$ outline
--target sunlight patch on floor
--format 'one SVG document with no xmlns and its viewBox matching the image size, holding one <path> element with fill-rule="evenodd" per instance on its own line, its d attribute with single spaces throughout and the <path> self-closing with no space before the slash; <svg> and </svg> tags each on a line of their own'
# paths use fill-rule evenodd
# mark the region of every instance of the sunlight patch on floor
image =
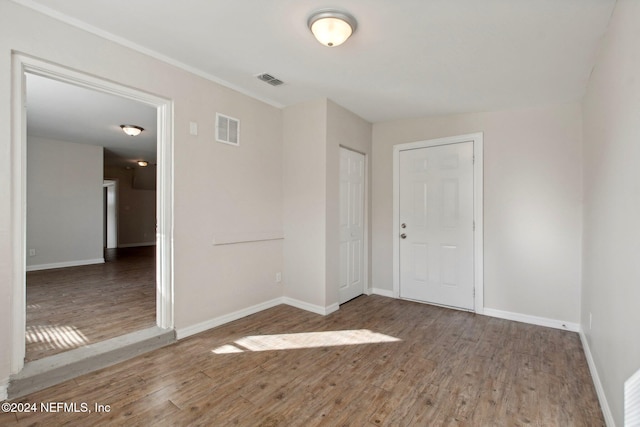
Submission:
<svg viewBox="0 0 640 427">
<path fill-rule="evenodd" d="M 231 344 L 227 344 L 229 345 L 224 345 L 212 351 L 215 352 L 213 353 L 220 354 L 243 353 L 241 352 L 245 351 Z"/>
<path fill-rule="evenodd" d="M 39 343 L 49 348 L 60 349 L 73 349 L 84 345 L 89 342 L 85 335 L 74 326 L 60 325 L 33 325 L 26 328 L 26 343 Z"/>
<path fill-rule="evenodd" d="M 396 342 L 401 339 L 363 329 L 361 330 L 350 330 L 315 332 L 285 334 L 269 335 L 259 335 L 243 337 L 232 344 L 227 344 L 212 350 L 213 353 L 220 354 L 240 353 L 246 351 L 261 351 L 284 350 L 323 347 L 332 346 L 355 345 Z"/>
</svg>

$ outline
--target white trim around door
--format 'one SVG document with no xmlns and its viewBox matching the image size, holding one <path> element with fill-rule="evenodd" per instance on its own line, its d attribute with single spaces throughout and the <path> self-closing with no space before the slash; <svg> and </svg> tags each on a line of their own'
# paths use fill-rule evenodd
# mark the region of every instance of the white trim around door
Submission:
<svg viewBox="0 0 640 427">
<path fill-rule="evenodd" d="M 340 180 L 340 198 L 339 202 L 340 220 L 340 269 L 339 292 L 339 305 L 363 294 L 368 287 L 365 274 L 365 262 L 367 250 L 365 240 L 366 233 L 365 208 L 366 182 L 366 155 L 356 151 L 340 146 Z"/>
<path fill-rule="evenodd" d="M 25 72 L 132 100 L 157 108 L 157 148 L 158 160 L 157 233 L 156 237 L 157 245 L 156 265 L 157 281 L 156 324 L 163 329 L 174 329 L 173 308 L 173 253 L 172 249 L 173 221 L 173 102 L 167 99 L 80 72 L 20 53 L 14 52 L 12 58 L 12 162 L 14 166 L 11 173 L 12 185 L 11 201 L 13 218 L 11 234 L 13 245 L 12 263 L 13 267 L 12 306 L 11 373 L 16 374 L 23 369 L 25 354 L 26 302 L 25 284 L 26 258 L 25 250 L 26 228 L 26 82 Z"/>
<path fill-rule="evenodd" d="M 483 256 L 483 133 L 476 133 L 395 145 L 393 149 L 393 297 L 400 298 L 400 247 L 399 243 L 400 227 L 399 223 L 400 209 L 399 191 L 400 187 L 400 151 L 467 142 L 472 142 L 474 162 L 473 177 L 474 229 L 473 233 L 474 243 L 474 312 L 481 315 L 484 309 Z"/>
</svg>

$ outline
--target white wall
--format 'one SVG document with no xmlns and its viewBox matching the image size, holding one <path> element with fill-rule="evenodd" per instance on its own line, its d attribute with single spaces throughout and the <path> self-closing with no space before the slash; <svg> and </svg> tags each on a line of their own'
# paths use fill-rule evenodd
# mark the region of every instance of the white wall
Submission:
<svg viewBox="0 0 640 427">
<path fill-rule="evenodd" d="M 135 245 L 155 244 L 156 216 L 156 190 L 132 189 L 133 169 L 128 170 L 123 167 L 108 166 L 104 170 L 104 179 L 112 179 L 117 180 L 117 208 L 118 218 L 117 227 L 118 247 Z M 155 171 L 155 166 L 148 166 Z"/>
<path fill-rule="evenodd" d="M 392 291 L 392 148 L 396 144 L 484 131 L 484 303 L 487 308 L 566 322 L 578 322 L 580 305 L 581 179 L 581 111 L 579 104 L 541 108 L 414 119 L 373 124 L 373 288 Z"/>
<path fill-rule="evenodd" d="M 326 137 L 327 99 L 313 101 L 288 107 L 283 110 L 283 131 L 284 159 L 283 166 L 284 200 L 283 218 L 284 224 L 284 296 L 323 308 L 328 305 L 325 294 L 326 272 L 326 255 L 325 251 L 326 227 Z"/>
<path fill-rule="evenodd" d="M 340 146 L 365 154 L 365 162 L 370 163 L 371 155 L 372 124 L 330 100 L 327 103 L 327 186 L 326 190 L 327 210 L 326 245 L 326 297 L 329 304 L 334 304 L 339 302 L 340 228 Z M 367 167 L 367 178 L 365 218 L 366 233 L 370 236 L 371 230 L 371 222 L 367 217 L 367 213 L 371 212 L 371 199 L 370 195 L 371 187 L 371 167 Z M 369 244 L 365 254 L 367 271 L 365 272 L 368 278 L 371 278 L 370 261 L 371 250 Z M 369 283 L 365 283 L 365 291 L 369 288 Z"/>
<path fill-rule="evenodd" d="M 174 100 L 174 266 L 176 327 L 186 328 L 284 295 L 322 308 L 337 302 L 337 290 L 328 286 L 338 275 L 331 249 L 337 198 L 338 144 L 371 155 L 371 287 L 392 290 L 392 150 L 393 144 L 484 131 L 485 307 L 576 323 L 580 319 L 581 216 L 581 106 L 573 105 L 406 120 L 375 124 L 372 129 L 373 149 L 367 143 L 370 124 L 325 99 L 280 110 L 169 65 L 6 1 L 0 3 L 0 99 L 11 100 L 11 51 L 17 51 Z M 638 254 L 638 239 L 619 221 L 637 217 L 639 203 L 627 178 L 636 179 L 631 160 L 636 158 L 638 127 L 630 113 L 637 110 L 638 52 L 629 28 L 639 19 L 637 2 L 620 1 L 614 20 L 616 26 L 601 68 L 595 72 L 585 107 L 586 149 L 585 280 L 583 309 L 594 312 L 594 329 L 589 335 L 597 364 L 608 377 L 605 386 L 618 414 L 621 383 L 639 358 L 638 340 L 623 342 L 639 319 L 627 306 L 638 299 L 636 284 L 639 274 L 630 257 Z M 12 202 L 0 204 L 0 386 L 10 373 L 13 267 L 16 256 L 12 234 L 13 201 L 10 125 L 0 127 L 0 199 Z M 212 246 L 213 237 L 219 233 L 285 230 L 286 240 L 219 246 Z M 214 123 L 216 111 L 241 119 L 242 139 L 239 148 L 214 142 Z M 0 102 L 0 123 L 12 123 L 10 102 Z M 189 121 L 199 123 L 199 136 L 189 135 Z M 283 271 L 284 289 L 273 282 L 277 271 Z M 629 58 L 618 53 L 618 45 L 635 54 Z M 611 256 L 616 249 L 625 250 L 623 256 Z M 602 266 L 594 264 L 601 255 L 605 261 Z M 614 207 L 602 206 L 602 202 L 614 203 Z"/>
<path fill-rule="evenodd" d="M 29 268 L 52 268 L 73 264 L 94 263 L 103 261 L 103 147 L 73 143 L 29 136 L 27 144 L 27 225 L 26 248 L 36 250 L 36 256 L 27 256 L 26 263 Z"/>
<path fill-rule="evenodd" d="M 640 2 L 633 0 L 619 0 L 609 25 L 609 29 L 589 84 L 583 107 L 584 121 L 584 234 L 582 312 L 581 323 L 607 400 L 616 425 L 623 426 L 624 382 L 640 368 L 640 284 L 640 184 L 640 35 L 638 24 L 640 20 Z M 592 317 L 591 329 L 589 325 L 590 313 Z"/>
<path fill-rule="evenodd" d="M 11 95 L 11 54 L 13 50 L 174 100 L 174 255 L 175 323 L 179 330 L 282 296 L 282 288 L 274 283 L 275 272 L 282 271 L 282 241 L 263 242 L 221 246 L 211 245 L 216 233 L 280 231 L 282 227 L 282 111 L 278 109 L 167 64 L 50 18 L 11 2 L 0 0 L 0 100 L 0 140 L 0 235 L 0 383 L 10 375 L 13 275 L 13 263 L 20 261 L 21 255 L 14 252 L 12 238 L 12 203 L 4 203 L 12 198 L 12 170 L 11 153 Z M 239 147 L 215 143 L 215 112 L 220 112 L 241 120 L 242 133 Z M 199 123 L 199 136 L 190 136 L 189 121 Z"/>
<path fill-rule="evenodd" d="M 283 174 L 285 194 L 284 216 L 285 234 L 284 248 L 285 270 L 285 296 L 315 306 L 320 313 L 336 310 L 339 298 L 339 183 L 340 145 L 357 151 L 371 157 L 371 124 L 326 98 L 285 108 L 283 116 L 284 122 L 284 169 Z"/>
</svg>

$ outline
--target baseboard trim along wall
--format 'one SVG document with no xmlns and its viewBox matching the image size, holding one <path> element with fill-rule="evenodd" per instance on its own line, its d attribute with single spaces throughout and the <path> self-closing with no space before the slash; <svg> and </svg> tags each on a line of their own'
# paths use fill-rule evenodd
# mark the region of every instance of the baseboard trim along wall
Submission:
<svg viewBox="0 0 640 427">
<path fill-rule="evenodd" d="M 289 305 L 307 311 L 322 315 L 327 315 L 339 310 L 339 304 L 337 303 L 324 307 L 308 303 L 298 300 L 286 297 L 281 297 L 240 310 L 203 322 L 183 328 L 176 328 L 176 337 L 178 340 L 210 329 L 259 312 L 276 306 L 282 304 Z"/>
<path fill-rule="evenodd" d="M 585 334 L 581 327 L 579 333 L 585 355 L 594 385 L 607 427 L 615 427 L 615 422 L 601 382 L 593 358 L 586 335 Z"/>
<path fill-rule="evenodd" d="M 511 312 L 510 312 L 483 307 L 476 311 L 476 314 L 483 315 L 530 324 L 575 332 L 579 332 L 581 329 L 578 323 L 567 322 L 559 320 L 546 318 Z M 394 298 L 393 291 L 379 288 L 371 288 L 370 290 L 372 294 L 378 295 L 391 298 Z"/>
<path fill-rule="evenodd" d="M 104 258 L 98 258 L 96 259 L 80 260 L 64 262 L 34 265 L 26 266 L 26 272 L 34 271 L 51 269 L 60 268 L 80 266 L 98 264 L 105 263 Z"/>
<path fill-rule="evenodd" d="M 287 297 L 283 297 L 282 303 L 288 305 L 307 311 L 322 315 L 327 315 L 333 313 L 339 309 L 339 304 L 337 303 L 324 307 L 317 305 L 312 304 L 291 298 Z"/>
<path fill-rule="evenodd" d="M 193 325 L 183 328 L 176 328 L 176 335 L 177 339 L 182 339 L 187 337 L 233 321 L 279 305 L 283 303 L 282 298 L 277 298 L 265 302 L 218 317 Z"/>
<path fill-rule="evenodd" d="M 378 288 L 371 288 L 371 293 L 373 294 L 391 298 L 394 298 L 393 291 L 391 290 L 382 289 Z"/>
<path fill-rule="evenodd" d="M 541 326 L 570 331 L 575 332 L 579 332 L 580 328 L 579 324 L 559 320 L 540 317 L 518 313 L 510 312 L 487 308 L 485 307 L 482 312 L 483 315 L 493 317 L 520 322 Z"/>
</svg>

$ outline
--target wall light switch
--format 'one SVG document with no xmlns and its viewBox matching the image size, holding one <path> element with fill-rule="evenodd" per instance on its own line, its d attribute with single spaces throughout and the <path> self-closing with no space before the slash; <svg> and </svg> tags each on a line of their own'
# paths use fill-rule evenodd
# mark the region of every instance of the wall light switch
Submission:
<svg viewBox="0 0 640 427">
<path fill-rule="evenodd" d="M 189 130 L 191 135 L 197 136 L 198 134 L 198 124 L 195 122 L 190 122 L 189 125 Z"/>
</svg>

